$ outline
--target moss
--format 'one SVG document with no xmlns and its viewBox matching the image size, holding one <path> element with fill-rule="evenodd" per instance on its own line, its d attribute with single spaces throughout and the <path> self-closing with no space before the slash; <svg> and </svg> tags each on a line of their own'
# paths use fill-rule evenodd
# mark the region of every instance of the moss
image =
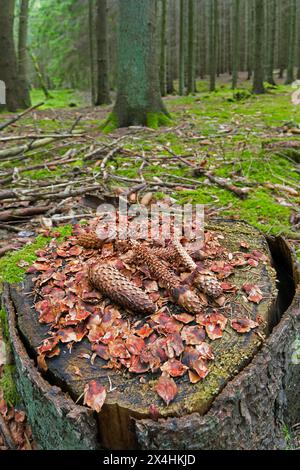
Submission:
<svg viewBox="0 0 300 470">
<path fill-rule="evenodd" d="M 74 105 L 77 106 L 86 105 L 89 103 L 81 101 L 83 100 L 76 91 L 72 89 L 63 89 L 51 90 L 51 98 L 46 100 L 43 91 L 40 89 L 33 89 L 31 92 L 31 96 L 33 105 L 40 103 L 40 102 L 44 102 L 43 106 L 39 107 L 39 109 L 44 109 L 63 108 L 70 107 Z"/>
<path fill-rule="evenodd" d="M 167 114 L 161 113 L 157 113 L 149 112 L 151 113 L 147 113 L 146 122 L 147 127 L 151 128 L 156 129 L 161 126 L 166 126 L 171 124 L 171 119 Z"/>
<path fill-rule="evenodd" d="M 108 116 L 107 118 L 101 126 L 101 130 L 105 133 L 107 134 L 112 132 L 118 128 L 119 126 L 118 118 L 115 112 L 111 112 Z"/>
<path fill-rule="evenodd" d="M 39 235 L 33 243 L 27 245 L 19 251 L 9 253 L 0 259 L 0 284 L 3 282 L 14 283 L 21 282 L 26 271 L 29 265 L 33 263 L 36 259 L 36 251 L 44 247 L 51 239 L 51 237 L 46 237 Z M 67 225 L 54 230 L 62 235 L 57 240 L 62 240 L 66 236 L 70 235 L 72 231 L 72 225 Z"/>
<path fill-rule="evenodd" d="M 19 400 L 19 396 L 16 388 L 14 375 L 15 373 L 15 366 L 11 365 L 4 365 L 3 369 L 3 373 L 1 378 L 0 381 L 0 388 L 3 392 L 4 396 L 4 398 L 9 406 L 14 406 Z"/>
<path fill-rule="evenodd" d="M 7 318 L 5 310 L 3 308 L 1 309 L 0 310 L 0 329 L 3 335 L 6 340 L 9 338 L 9 331 Z"/>
</svg>

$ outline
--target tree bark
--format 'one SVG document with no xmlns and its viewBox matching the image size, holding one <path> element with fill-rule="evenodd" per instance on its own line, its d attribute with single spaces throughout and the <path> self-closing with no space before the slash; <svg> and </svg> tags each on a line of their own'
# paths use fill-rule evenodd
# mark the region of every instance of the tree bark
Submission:
<svg viewBox="0 0 300 470">
<path fill-rule="evenodd" d="M 28 26 L 29 4 L 29 0 L 22 0 L 20 6 L 19 28 L 18 47 L 18 70 L 20 85 L 20 91 L 23 101 L 28 109 L 31 105 L 31 101 L 29 89 L 28 76 L 27 70 L 28 66 L 27 42 L 28 32 Z"/>
<path fill-rule="evenodd" d="M 185 34 L 185 4 L 184 0 L 180 0 L 180 25 L 179 52 L 179 95 L 184 95 L 185 93 L 185 40 L 184 42 Z"/>
<path fill-rule="evenodd" d="M 155 27 L 156 23 L 155 8 L 155 2 L 151 0 L 119 0 L 120 27 L 119 32 L 118 75 L 118 90 L 116 103 L 113 112 L 109 117 L 104 128 L 106 132 L 116 127 L 124 127 L 132 125 L 146 125 L 150 127 L 156 127 L 169 121 L 167 111 L 161 99 L 158 68 L 157 63 Z"/>
<path fill-rule="evenodd" d="M 22 98 L 20 91 L 20 83 L 18 78 L 17 61 L 13 33 L 14 20 L 15 0 L 0 0 L 0 80 L 4 82 L 6 89 L 6 105 L 3 106 L 9 111 L 15 112 L 19 108 L 26 108 L 26 103 Z"/>
<path fill-rule="evenodd" d="M 233 9 L 233 26 L 232 47 L 233 51 L 232 52 L 232 87 L 234 90 L 237 86 L 238 77 L 239 57 L 239 38 L 240 30 L 239 32 L 240 10 L 240 0 L 234 0 Z"/>
<path fill-rule="evenodd" d="M 174 93 L 174 81 L 177 76 L 177 44 L 176 25 L 178 16 L 177 13 L 176 2 L 168 0 L 168 13 L 167 17 L 168 25 L 168 33 L 167 56 L 167 93 L 170 94 Z"/>
<path fill-rule="evenodd" d="M 110 103 L 109 84 L 108 73 L 109 69 L 108 62 L 108 53 L 107 30 L 107 0 L 97 0 L 96 28 L 97 46 L 97 90 L 96 105 L 106 104 Z"/>
<path fill-rule="evenodd" d="M 194 0 L 189 0 L 188 24 L 189 25 L 188 48 L 188 81 L 187 92 L 188 94 L 196 92 L 195 91 L 195 39 L 194 34 L 195 26 L 194 28 L 195 22 L 195 7 Z"/>
<path fill-rule="evenodd" d="M 254 63 L 254 70 L 253 89 L 253 93 L 257 94 L 261 94 L 265 93 L 264 84 L 263 55 L 263 51 L 264 27 L 264 3 L 260 0 L 255 0 L 255 40 Z"/>
<path fill-rule="evenodd" d="M 216 83 L 216 60 L 217 56 L 216 51 L 216 39 L 217 23 L 217 19 L 218 5 L 217 0 L 211 0 L 209 4 L 209 39 L 210 37 L 209 44 L 209 58 L 210 80 L 210 91 L 215 91 Z"/>
<path fill-rule="evenodd" d="M 267 44 L 268 50 L 267 73 L 267 82 L 275 86 L 274 75 L 273 76 L 274 69 L 274 51 L 275 47 L 276 29 L 276 9 L 277 7 L 276 0 L 268 0 L 267 8 L 269 21 L 269 29 L 268 46 Z"/>
<path fill-rule="evenodd" d="M 288 61 L 286 83 L 287 85 L 293 83 L 294 79 L 294 64 L 295 46 L 295 42 L 296 8 L 296 4 L 295 0 L 289 0 L 289 26 L 288 49 Z"/>
<path fill-rule="evenodd" d="M 167 94 L 166 71 L 166 63 L 167 41 L 167 0 L 161 0 L 161 25 L 160 58 L 160 84 L 161 96 L 165 96 Z"/>
<path fill-rule="evenodd" d="M 94 14 L 94 2 L 93 0 L 89 0 L 89 36 L 90 58 L 90 68 L 91 84 L 90 82 L 91 90 L 91 99 L 92 105 L 95 105 L 96 101 L 96 97 L 95 76 L 95 50 L 94 39 L 95 35 Z"/>
</svg>

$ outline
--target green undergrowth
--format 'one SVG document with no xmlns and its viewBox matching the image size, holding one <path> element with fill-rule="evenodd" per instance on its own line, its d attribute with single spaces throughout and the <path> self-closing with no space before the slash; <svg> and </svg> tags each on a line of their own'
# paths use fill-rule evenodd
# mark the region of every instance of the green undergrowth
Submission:
<svg viewBox="0 0 300 470">
<path fill-rule="evenodd" d="M 84 105 L 83 101 L 75 90 L 70 89 L 66 89 L 50 90 L 49 92 L 52 98 L 46 99 L 44 94 L 41 89 L 32 89 L 31 94 L 32 104 L 34 105 L 44 101 L 44 106 L 39 107 L 40 110 L 46 109 L 74 107 L 78 107 Z"/>
</svg>

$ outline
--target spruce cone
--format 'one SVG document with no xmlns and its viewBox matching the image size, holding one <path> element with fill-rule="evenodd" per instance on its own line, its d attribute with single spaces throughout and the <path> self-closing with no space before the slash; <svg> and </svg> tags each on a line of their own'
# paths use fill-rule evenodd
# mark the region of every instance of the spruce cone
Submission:
<svg viewBox="0 0 300 470">
<path fill-rule="evenodd" d="M 174 289 L 171 293 L 173 300 L 179 305 L 189 312 L 193 314 L 203 314 L 203 306 L 199 298 L 193 291 L 189 289 L 185 286 L 181 286 L 181 287 Z"/>
<path fill-rule="evenodd" d="M 179 278 L 168 270 L 163 263 L 160 262 L 152 253 L 148 247 L 137 244 L 136 243 L 133 247 L 137 260 L 143 262 L 148 266 L 151 276 L 152 276 L 161 283 L 160 284 L 168 290 L 174 302 L 182 307 L 189 312 L 196 314 L 203 313 L 203 306 L 198 296 L 186 286 L 182 286 Z"/>
<path fill-rule="evenodd" d="M 164 248 L 155 247 L 151 248 L 151 250 L 152 254 L 156 256 L 157 258 L 169 261 L 170 263 L 174 263 L 177 260 L 178 256 L 176 251 L 173 246 L 169 246 Z"/>
<path fill-rule="evenodd" d="M 148 315 L 154 314 L 156 310 L 156 306 L 141 289 L 132 284 L 128 279 L 113 266 L 106 264 L 94 264 L 88 267 L 88 275 L 90 282 L 101 292 L 117 304 L 130 310 L 135 313 L 142 313 Z"/>
<path fill-rule="evenodd" d="M 170 272 L 167 268 L 152 252 L 147 246 L 136 243 L 137 244 L 133 244 L 133 248 L 135 256 L 138 262 L 146 263 L 151 275 L 154 279 L 158 280 L 163 287 L 170 291 L 180 286 L 180 279 L 174 274 Z"/>
<path fill-rule="evenodd" d="M 191 271 L 197 269 L 197 265 L 196 264 L 188 253 L 181 244 L 179 240 L 175 238 L 172 242 L 174 249 L 178 256 L 177 256 L 180 261 L 184 267 Z"/>
<path fill-rule="evenodd" d="M 99 249 L 103 246 L 104 242 L 104 241 L 99 238 L 94 232 L 85 232 L 78 236 L 77 240 L 77 244 L 84 247 L 84 248 L 91 249 Z"/>
<path fill-rule="evenodd" d="M 201 291 L 213 298 L 217 298 L 221 296 L 223 294 L 223 290 L 219 282 L 216 278 L 205 275 L 204 275 L 198 274 L 200 275 L 197 275 L 194 281 L 194 285 Z"/>
</svg>

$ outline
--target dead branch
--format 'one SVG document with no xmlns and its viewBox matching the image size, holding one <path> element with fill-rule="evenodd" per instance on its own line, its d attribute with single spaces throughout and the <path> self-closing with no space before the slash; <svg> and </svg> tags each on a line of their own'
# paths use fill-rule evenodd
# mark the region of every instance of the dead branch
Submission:
<svg viewBox="0 0 300 470">
<path fill-rule="evenodd" d="M 214 175 L 210 172 L 205 170 L 201 167 L 196 167 L 193 173 L 196 176 L 204 176 L 209 179 L 209 181 L 218 186 L 231 192 L 235 195 L 241 199 L 246 199 L 248 196 L 249 192 L 249 188 L 241 188 L 234 185 L 233 183 L 226 179 L 218 177 Z"/>
<path fill-rule="evenodd" d="M 6 222 L 5 221 L 20 219 L 29 217 L 42 214 L 46 212 L 50 209 L 50 206 L 36 206 L 38 207 L 34 207 L 20 208 L 7 210 L 0 212 L 0 221 Z"/>
<path fill-rule="evenodd" d="M 43 105 L 44 103 L 45 102 L 41 102 L 37 104 L 18 114 L 14 117 L 0 125 L 0 131 L 1 131 L 10 125 L 16 122 L 20 119 L 25 115 L 29 113 L 35 109 Z"/>
</svg>

